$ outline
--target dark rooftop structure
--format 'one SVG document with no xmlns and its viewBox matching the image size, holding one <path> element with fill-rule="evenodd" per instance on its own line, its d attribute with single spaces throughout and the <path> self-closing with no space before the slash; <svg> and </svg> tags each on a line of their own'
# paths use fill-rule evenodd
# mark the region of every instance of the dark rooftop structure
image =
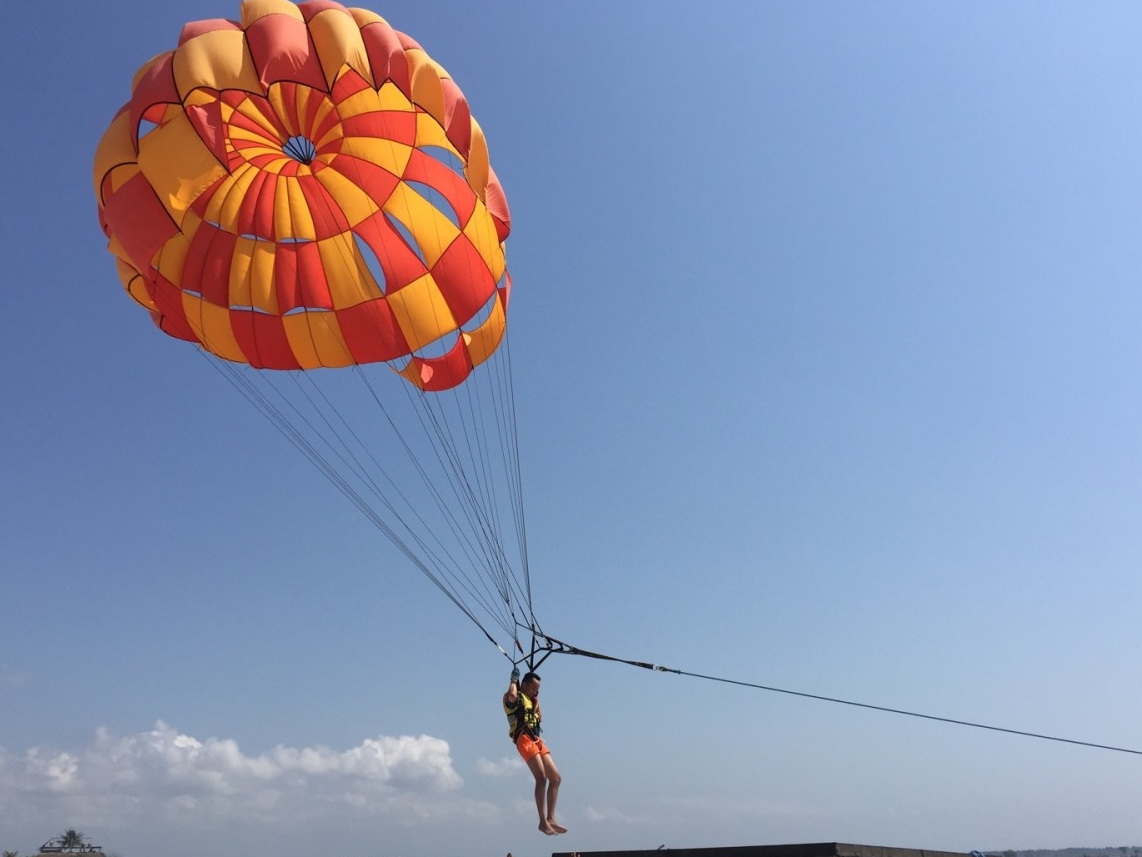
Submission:
<svg viewBox="0 0 1142 857">
<path fill-rule="evenodd" d="M 834 842 L 827 843 L 701 848 L 663 848 L 647 850 L 556 852 L 551 857 L 968 857 L 968 853 L 933 850 L 861 845 Z"/>
</svg>

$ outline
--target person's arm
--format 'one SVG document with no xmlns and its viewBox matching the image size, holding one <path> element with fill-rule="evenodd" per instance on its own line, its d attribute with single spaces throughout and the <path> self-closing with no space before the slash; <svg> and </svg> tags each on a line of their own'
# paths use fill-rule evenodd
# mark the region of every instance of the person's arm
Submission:
<svg viewBox="0 0 1142 857">
<path fill-rule="evenodd" d="M 512 671 L 509 686 L 505 698 L 509 705 L 514 705 L 518 699 L 518 691 L 520 672 L 518 667 L 514 667 Z"/>
</svg>

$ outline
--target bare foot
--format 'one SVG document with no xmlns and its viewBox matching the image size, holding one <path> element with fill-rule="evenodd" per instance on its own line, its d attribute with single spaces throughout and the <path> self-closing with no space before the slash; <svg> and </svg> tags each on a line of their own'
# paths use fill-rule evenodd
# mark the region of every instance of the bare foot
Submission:
<svg viewBox="0 0 1142 857">
<path fill-rule="evenodd" d="M 547 822 L 555 834 L 562 834 L 567 832 L 567 828 L 566 828 L 559 824 L 554 820 L 555 819 L 550 818 L 546 820 Z"/>
<path fill-rule="evenodd" d="M 539 823 L 538 827 L 539 831 L 549 835 L 556 835 L 559 831 L 553 828 L 549 822 L 544 820 Z"/>
</svg>

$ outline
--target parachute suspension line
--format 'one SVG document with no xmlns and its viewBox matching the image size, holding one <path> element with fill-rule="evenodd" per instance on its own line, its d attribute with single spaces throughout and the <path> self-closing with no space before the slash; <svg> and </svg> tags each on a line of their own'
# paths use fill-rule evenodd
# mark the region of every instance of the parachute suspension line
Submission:
<svg viewBox="0 0 1142 857">
<path fill-rule="evenodd" d="M 495 495 L 495 481 L 489 477 L 489 450 L 493 445 L 486 439 L 490 420 L 482 417 L 475 403 L 486 396 L 472 397 L 475 384 L 485 382 L 484 372 L 478 372 L 446 399 L 438 394 L 428 396 L 406 388 L 406 393 L 418 409 L 425 432 L 435 439 L 433 447 L 439 454 L 441 467 L 449 473 L 451 487 L 468 517 L 472 531 L 481 537 L 486 573 L 495 583 L 504 608 L 511 617 L 513 626 L 520 624 L 514 605 L 526 602 L 504 550 L 501 520 Z M 506 440 L 501 436 L 496 446 L 503 448 Z M 448 402 L 455 416 L 450 417 L 446 411 Z M 468 399 L 466 408 L 461 397 Z M 483 478 L 476 478 L 482 472 Z"/>
<path fill-rule="evenodd" d="M 476 549 L 444 499 L 407 440 L 370 382 L 368 377 L 357 367 L 362 382 L 368 390 L 402 448 L 426 489 L 433 498 L 433 502 L 467 556 L 469 563 L 474 561 L 473 553 Z M 471 578 L 458 571 L 461 567 L 459 562 L 452 558 L 452 565 L 457 571 L 455 577 L 457 584 L 482 603 L 485 610 L 494 611 L 481 593 L 475 590 L 476 585 Z M 499 619 L 500 626 L 506 628 L 506 619 Z M 486 595 L 491 595 L 484 584 L 483 589 Z M 414 510 L 421 522 L 425 522 Z"/>
<path fill-rule="evenodd" d="M 474 566 L 484 568 L 486 575 L 467 576 L 457 565 L 453 579 L 462 578 L 465 591 L 477 597 L 486 612 L 494 617 L 507 634 L 512 635 L 516 621 L 509 604 L 501 603 L 501 585 L 493 593 L 489 578 L 494 584 L 494 563 L 490 552 L 498 550 L 496 539 L 489 539 L 481 522 L 485 515 L 467 478 L 455 439 L 438 416 L 435 429 L 427 416 L 432 413 L 431 402 L 456 393 L 424 393 L 402 383 L 401 387 L 417 415 L 433 453 L 436 463 L 447 476 L 450 489 L 457 502 L 450 504 L 426 469 L 428 463 L 412 450 L 410 441 L 401 430 L 368 377 L 357 366 L 357 372 L 408 458 L 436 506 Z M 453 506 L 457 506 L 467 522 L 467 528 L 459 520 Z M 472 433 L 472 428 L 464 427 L 464 433 Z M 481 588 L 482 593 L 473 592 L 475 587 Z"/>
<path fill-rule="evenodd" d="M 357 367 L 359 376 L 383 415 L 425 488 L 431 495 L 434 503 L 473 565 L 479 565 L 476 554 L 481 552 L 480 546 L 472 544 L 471 533 L 462 526 L 449 505 L 442 496 L 432 477 L 425 469 L 425 464 L 412 448 L 410 443 L 398 426 L 368 377 Z M 498 600 L 488 588 L 488 583 L 482 576 L 474 580 L 460 570 L 459 564 L 455 562 L 455 568 L 450 577 L 470 595 L 479 600 L 486 612 L 497 618 L 497 622 L 507 633 L 511 633 L 512 617 L 491 605 L 498 604 Z M 414 407 L 419 401 L 419 395 L 406 390 Z M 470 514 L 466 506 L 461 506 L 466 516 Z M 433 450 L 439 459 L 439 451 L 434 445 Z"/>
<path fill-rule="evenodd" d="M 308 460 L 378 529 L 431 581 L 471 620 L 490 642 L 507 655 L 499 644 L 483 625 L 473 610 L 461 600 L 405 542 L 400 536 L 374 509 L 355 487 L 341 475 L 333 464 L 296 423 L 236 366 L 225 361 L 208 357 L 205 352 L 199 351 L 203 358 L 236 389 Z M 301 421 L 313 428 L 305 418 Z"/>
<path fill-rule="evenodd" d="M 544 635 L 541 647 L 545 652 L 539 663 L 552 654 L 570 654 L 619 663 L 663 673 L 668 673 L 753 689 L 887 713 L 1031 738 L 1142 756 L 1142 750 L 1120 747 L 1106 744 L 1049 735 L 889 707 L 837 698 L 671 668 L 655 664 L 606 655 L 580 649 Z"/>
<path fill-rule="evenodd" d="M 534 612 L 532 588 L 527 543 L 524 509 L 518 431 L 512 375 L 512 359 L 510 345 L 510 331 L 505 331 L 504 339 L 498 352 L 503 354 L 501 382 L 506 392 L 502 399 L 503 411 L 500 418 L 510 442 L 503 450 L 510 460 L 504 467 L 512 480 L 510 492 L 517 536 L 525 601 L 527 607 L 528 623 L 525 630 L 530 637 L 530 651 L 526 659 L 530 671 L 537 669 L 536 656 L 540 649 L 540 641 L 544 636 Z"/>
<path fill-rule="evenodd" d="M 516 521 L 516 529 L 529 614 L 532 618 L 533 646 L 535 642 L 534 634 L 535 629 L 529 561 L 527 548 L 526 525 L 524 511 L 521 467 L 515 402 L 510 343 L 510 332 L 505 330 L 504 337 L 501 348 L 504 354 L 503 364 L 505 368 L 506 379 L 501 382 L 506 391 L 504 398 L 504 405 L 506 412 L 503 416 L 507 435 L 510 439 L 510 450 L 511 464 L 505 469 L 512 477 L 512 490 L 510 494 Z"/>
<path fill-rule="evenodd" d="M 459 570 L 460 564 L 433 531 L 415 506 L 400 488 L 326 395 L 307 374 L 302 373 L 292 376 L 300 389 L 302 377 L 308 381 L 313 393 L 323 401 L 325 407 L 318 407 L 308 392 L 303 393 L 335 437 L 341 442 L 356 466 L 355 475 L 370 488 L 371 492 L 396 519 L 425 555 L 432 560 L 439 576 L 456 578 L 449 572 L 448 565 Z M 351 437 L 387 483 L 390 489 L 421 526 L 422 530 L 435 542 L 436 549 L 444 556 L 439 556 L 404 518 L 400 512 L 371 477 L 368 469 L 349 448 L 342 432 Z M 488 610 L 488 604 L 482 601 L 480 594 L 472 589 L 470 580 L 464 579 L 455 582 Z M 338 418 L 342 427 L 340 431 L 330 423 L 326 416 L 326 412 L 333 412 Z M 393 425 L 393 432 L 399 436 L 399 430 Z M 342 461 L 348 464 L 345 458 L 339 455 Z M 441 511 L 447 513 L 446 508 Z"/>
</svg>

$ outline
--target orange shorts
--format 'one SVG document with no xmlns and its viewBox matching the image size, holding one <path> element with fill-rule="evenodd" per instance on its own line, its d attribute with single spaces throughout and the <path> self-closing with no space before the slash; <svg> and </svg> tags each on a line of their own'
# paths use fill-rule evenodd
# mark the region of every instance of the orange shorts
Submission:
<svg viewBox="0 0 1142 857">
<path fill-rule="evenodd" d="M 533 738 L 525 733 L 521 733 L 516 742 L 517 750 L 525 762 L 538 755 L 548 755 L 551 753 L 541 738 Z"/>
</svg>

